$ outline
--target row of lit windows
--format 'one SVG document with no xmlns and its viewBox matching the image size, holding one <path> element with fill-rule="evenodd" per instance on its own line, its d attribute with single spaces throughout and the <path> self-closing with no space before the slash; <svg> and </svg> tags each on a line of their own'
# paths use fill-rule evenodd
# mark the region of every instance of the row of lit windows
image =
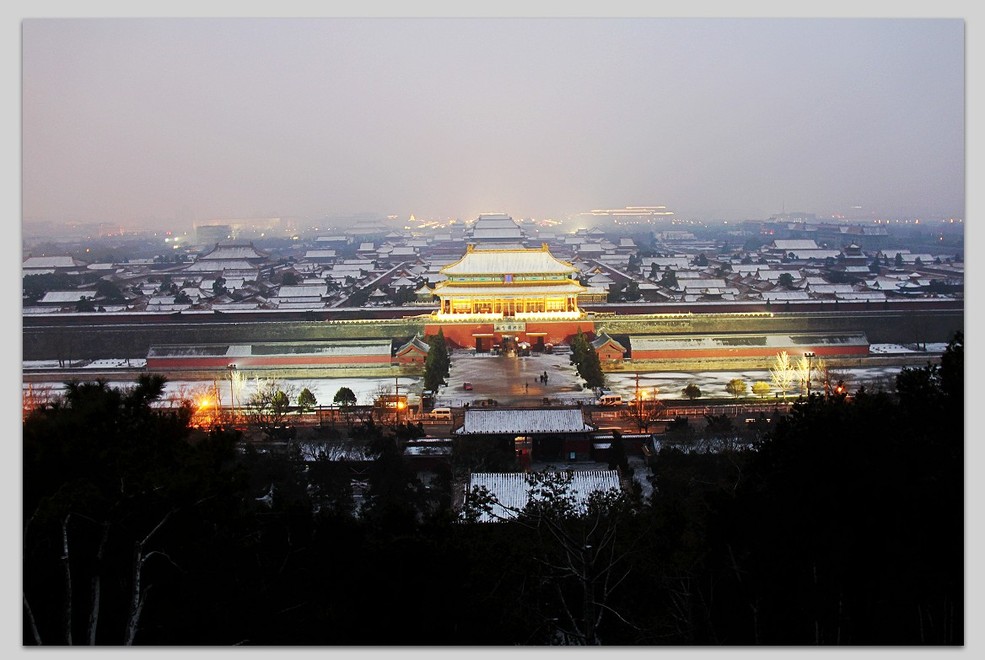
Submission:
<svg viewBox="0 0 985 660">
<path fill-rule="evenodd" d="M 577 311 L 577 306 L 573 297 L 550 297 L 538 299 L 488 300 L 462 299 L 443 299 L 442 304 L 442 312 L 457 314 L 502 314 L 554 312 Z"/>
</svg>

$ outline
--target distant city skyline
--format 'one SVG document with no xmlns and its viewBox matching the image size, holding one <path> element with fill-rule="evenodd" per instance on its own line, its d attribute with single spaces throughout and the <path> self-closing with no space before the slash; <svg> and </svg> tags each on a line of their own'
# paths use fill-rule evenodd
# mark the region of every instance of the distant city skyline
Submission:
<svg viewBox="0 0 985 660">
<path fill-rule="evenodd" d="M 366 214 L 471 219 L 486 211 L 503 211 L 515 217 L 562 218 L 600 208 L 666 205 L 678 218 L 742 220 L 798 211 L 824 216 L 857 210 L 859 217 L 965 217 L 965 106 L 964 21 L 957 19 L 358 18 L 308 19 L 88 19 L 25 19 L 22 23 L 22 219 L 26 222 L 109 222 L 130 228 L 179 227 L 237 218 L 290 217 L 310 219 Z"/>
</svg>

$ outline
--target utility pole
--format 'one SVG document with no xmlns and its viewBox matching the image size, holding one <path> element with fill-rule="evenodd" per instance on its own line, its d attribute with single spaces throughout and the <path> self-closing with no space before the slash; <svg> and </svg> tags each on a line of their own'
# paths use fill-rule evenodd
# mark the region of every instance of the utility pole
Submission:
<svg viewBox="0 0 985 660">
<path fill-rule="evenodd" d="M 235 363 L 230 363 L 227 367 L 229 371 L 230 389 L 230 406 L 231 404 L 230 416 L 231 424 L 235 426 L 236 420 L 236 411 L 235 388 L 234 372 L 237 368 Z"/>
<path fill-rule="evenodd" d="M 396 413 L 395 421 L 398 426 L 400 422 L 400 409 L 399 386 L 399 377 L 395 377 L 395 390 L 394 405 Z"/>
<path fill-rule="evenodd" d="M 808 360 L 807 385 L 807 394 L 808 398 L 810 397 L 811 383 L 813 367 L 813 358 L 816 357 L 816 353 L 811 351 L 803 353 Z"/>
</svg>

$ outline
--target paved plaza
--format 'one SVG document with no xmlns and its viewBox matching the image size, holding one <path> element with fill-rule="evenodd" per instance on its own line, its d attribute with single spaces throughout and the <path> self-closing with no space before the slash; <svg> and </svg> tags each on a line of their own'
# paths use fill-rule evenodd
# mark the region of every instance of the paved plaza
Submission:
<svg viewBox="0 0 985 660">
<path fill-rule="evenodd" d="M 536 353 L 523 357 L 509 357 L 463 350 L 452 351 L 450 374 L 447 385 L 439 390 L 436 405 L 457 407 L 466 404 L 475 405 L 489 399 L 495 400 L 500 406 L 542 406 L 546 397 L 553 404 L 573 404 L 579 401 L 589 404 L 594 398 L 592 391 L 581 389 L 581 381 L 567 353 L 559 354 Z M 469 391 L 463 388 L 466 382 L 471 383 L 473 389 Z M 546 372 L 547 376 L 546 384 L 540 379 Z"/>
</svg>

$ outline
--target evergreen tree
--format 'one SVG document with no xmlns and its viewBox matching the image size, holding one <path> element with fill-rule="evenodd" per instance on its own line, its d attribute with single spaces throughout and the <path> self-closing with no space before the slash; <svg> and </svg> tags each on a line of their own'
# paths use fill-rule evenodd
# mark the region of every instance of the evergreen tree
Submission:
<svg viewBox="0 0 985 660">
<path fill-rule="evenodd" d="M 189 406 L 171 410 L 154 407 L 164 391 L 165 378 L 155 375 L 141 375 L 134 386 L 114 389 L 102 381 L 67 383 L 64 396 L 50 407 L 35 409 L 24 422 L 23 563 L 24 644 L 44 645 L 129 645 L 140 643 L 145 631 L 154 631 L 146 616 L 167 606 L 166 591 L 182 578 L 189 547 L 198 544 L 198 523 L 236 485 L 227 468 L 235 456 L 233 445 L 239 434 L 225 431 L 210 433 L 190 443 Z"/>
<path fill-rule="evenodd" d="M 447 383 L 447 379 L 450 374 L 450 357 L 443 332 L 440 327 L 438 333 L 427 337 L 426 341 L 429 346 L 429 350 L 424 363 L 423 385 L 425 390 L 434 392 Z"/>
<path fill-rule="evenodd" d="M 309 388 L 304 388 L 299 394 L 297 400 L 298 407 L 303 411 L 309 411 L 315 408 L 318 404 L 315 395 L 311 392 Z"/>
<path fill-rule="evenodd" d="M 594 389 L 605 387 L 605 378 L 598 355 L 583 333 L 579 328 L 571 343 L 572 354 L 570 359 L 575 366 L 579 375 L 586 383 L 587 387 Z"/>
<path fill-rule="evenodd" d="M 339 388 L 333 398 L 333 403 L 341 406 L 344 408 L 354 406 L 357 400 L 355 395 L 350 388 L 344 386 Z"/>
</svg>

